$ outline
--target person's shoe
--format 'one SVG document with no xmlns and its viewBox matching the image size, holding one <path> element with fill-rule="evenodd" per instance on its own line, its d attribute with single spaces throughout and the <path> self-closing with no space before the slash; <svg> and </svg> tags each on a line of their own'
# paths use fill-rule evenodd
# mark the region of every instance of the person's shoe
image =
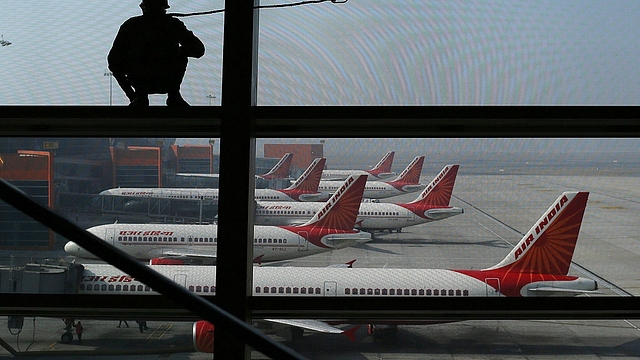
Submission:
<svg viewBox="0 0 640 360">
<path fill-rule="evenodd" d="M 182 98 L 180 94 L 172 94 L 167 97 L 166 104 L 169 107 L 189 107 L 190 105 Z"/>
<path fill-rule="evenodd" d="M 148 97 L 136 97 L 129 105 L 129 106 L 134 107 L 145 107 L 149 106 L 149 101 Z"/>
</svg>

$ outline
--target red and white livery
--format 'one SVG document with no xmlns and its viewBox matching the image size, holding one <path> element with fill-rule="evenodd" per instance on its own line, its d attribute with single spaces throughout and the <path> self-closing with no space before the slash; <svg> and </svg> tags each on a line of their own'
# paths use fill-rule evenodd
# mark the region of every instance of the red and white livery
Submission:
<svg viewBox="0 0 640 360">
<path fill-rule="evenodd" d="M 391 169 L 395 153 L 394 151 L 388 151 L 383 157 L 372 169 L 368 170 L 323 170 L 321 178 L 322 180 L 331 181 L 342 181 L 351 175 L 368 175 L 368 179 L 373 180 L 383 180 L 398 175 L 394 172 Z"/>
<path fill-rule="evenodd" d="M 368 181 L 365 187 L 365 191 L 363 197 L 367 199 L 380 199 L 408 193 L 415 192 L 422 190 L 425 186 L 419 183 L 425 156 L 416 156 L 413 160 L 403 171 L 397 178 L 391 181 Z M 340 186 L 340 182 L 330 181 L 320 181 L 318 190 L 327 193 L 332 193 Z"/>
<path fill-rule="evenodd" d="M 371 234 L 354 229 L 357 214 L 367 176 L 348 177 L 340 189 L 323 206 L 314 217 L 304 224 L 295 226 L 255 226 L 253 253 L 255 262 L 267 262 L 291 259 L 339 249 L 363 243 L 371 240 Z M 109 224 L 92 227 L 88 231 L 140 260 L 152 260 L 164 263 L 174 263 L 182 261 L 194 263 L 215 263 L 217 251 L 217 225 L 151 224 Z M 67 253 L 82 258 L 95 258 L 97 257 L 70 240 L 64 248 Z"/>
<path fill-rule="evenodd" d="M 293 154 L 291 153 L 286 153 L 270 171 L 265 174 L 260 175 L 256 175 L 256 177 L 266 180 L 285 179 L 289 178 L 290 167 L 292 162 Z"/>
<path fill-rule="evenodd" d="M 253 267 L 253 296 L 322 297 L 330 296 L 355 297 L 500 297 L 574 296 L 597 292 L 597 282 L 591 279 L 568 275 L 588 197 L 587 192 L 565 192 L 559 197 L 506 257 L 495 266 L 482 270 L 360 268 L 270 267 Z M 86 264 L 79 288 L 81 294 L 130 294 L 153 293 L 153 291 L 135 279 L 110 265 Z M 171 279 L 177 279 L 176 275 L 180 275 L 180 283 L 194 293 L 205 295 L 215 294 L 215 267 L 192 266 L 152 266 L 154 270 Z M 305 328 L 304 320 L 282 320 L 281 322 Z M 410 319 L 396 319 L 387 325 L 394 326 L 398 323 L 420 323 Z M 372 331 L 382 323 L 368 326 Z M 212 330 L 214 326 L 210 324 L 205 328 Z M 206 348 L 198 348 L 202 351 L 211 351 Z M 199 332 L 197 336 L 206 335 Z"/>
<path fill-rule="evenodd" d="M 326 161 L 326 158 L 316 158 L 309 166 L 301 176 L 290 186 L 284 189 L 255 189 L 255 199 L 265 201 L 326 201 L 331 195 L 318 191 L 318 187 L 322 170 Z M 115 188 L 102 191 L 99 195 L 106 196 L 138 197 L 189 200 L 208 200 L 214 202 L 218 202 L 219 189 L 213 188 L 204 189 L 186 188 Z"/>
<path fill-rule="evenodd" d="M 458 207 L 450 206 L 450 201 L 459 167 L 459 165 L 446 165 L 441 171 L 425 188 L 415 200 L 407 203 L 384 203 L 366 202 L 361 204 L 355 226 L 359 229 L 368 231 L 395 230 L 399 231 L 406 227 L 444 219 L 463 213 L 463 209 Z M 264 202 L 258 201 L 256 208 L 255 224 L 264 225 L 287 225 L 300 224 L 306 221 L 322 207 L 324 203 L 314 202 Z"/>
</svg>

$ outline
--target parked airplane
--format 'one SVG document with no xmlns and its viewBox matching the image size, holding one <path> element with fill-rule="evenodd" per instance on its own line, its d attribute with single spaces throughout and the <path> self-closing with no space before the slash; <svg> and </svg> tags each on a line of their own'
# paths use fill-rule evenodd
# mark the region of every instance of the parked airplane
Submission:
<svg viewBox="0 0 640 360">
<path fill-rule="evenodd" d="M 364 198 L 369 199 L 381 199 L 412 192 L 421 191 L 425 186 L 419 183 L 425 156 L 416 156 L 413 160 L 396 179 L 387 182 L 379 181 L 368 181 L 365 187 Z M 332 193 L 340 186 L 340 182 L 328 181 L 320 181 L 318 189 L 323 192 Z"/>
<path fill-rule="evenodd" d="M 597 282 L 591 279 L 568 275 L 588 197 L 588 192 L 564 192 L 557 199 L 504 259 L 494 266 L 483 270 L 406 269 L 388 268 L 326 268 L 304 267 L 253 267 L 253 296 L 321 297 L 326 296 L 361 297 L 527 297 L 554 296 L 573 296 L 594 293 L 598 289 Z M 86 264 L 78 292 L 88 294 L 148 294 L 154 292 L 135 279 L 110 265 Z M 215 295 L 216 267 L 186 266 L 151 266 L 153 269 L 184 286 L 194 293 L 205 295 Z M 194 344 L 213 343 L 213 325 L 205 322 L 198 322 L 206 331 L 194 331 Z M 379 325 L 395 326 L 399 323 L 423 324 L 426 322 L 410 319 L 397 319 L 388 323 L 370 324 L 369 328 L 374 337 Z M 305 328 L 304 320 L 281 320 L 281 322 Z M 199 348 L 200 351 L 211 351 L 211 348 Z"/>
<path fill-rule="evenodd" d="M 404 227 L 440 220 L 463 213 L 463 208 L 450 206 L 450 201 L 458 170 L 460 165 L 446 165 L 441 171 L 427 186 L 416 199 L 408 203 L 361 203 L 356 222 L 356 228 L 367 231 L 384 230 L 395 230 L 399 231 Z M 256 207 L 255 224 L 260 225 L 291 225 L 303 223 L 321 209 L 324 203 L 318 202 L 258 202 Z"/>
<path fill-rule="evenodd" d="M 372 240 L 370 234 L 356 230 L 354 226 L 367 176 L 362 175 L 355 177 L 349 177 L 342 186 L 313 218 L 301 225 L 293 226 L 255 226 L 253 252 L 255 262 L 269 262 L 296 258 L 339 249 Z M 137 259 L 161 262 L 181 261 L 215 263 L 217 244 L 217 225 L 151 224 L 121 224 L 117 223 L 92 227 L 87 230 L 111 244 L 118 247 Z M 64 247 L 66 253 L 83 258 L 98 258 L 70 240 Z"/>
<path fill-rule="evenodd" d="M 255 175 L 255 177 L 266 180 L 283 179 L 288 179 L 290 175 L 289 176 L 290 166 L 292 161 L 293 155 L 292 153 L 286 153 L 267 173 L 259 175 Z M 219 174 L 187 173 L 177 173 L 176 175 L 187 177 L 208 177 L 219 178 Z"/>
<path fill-rule="evenodd" d="M 331 195 L 324 192 L 319 192 L 318 187 L 322 170 L 326 161 L 326 158 L 316 158 L 309 166 L 301 176 L 290 186 L 284 189 L 255 189 L 255 200 L 272 201 L 326 201 Z M 102 191 L 99 195 L 131 197 L 144 197 L 174 199 L 191 199 L 195 200 L 199 199 L 217 202 L 218 200 L 219 189 L 172 188 L 115 188 Z"/>
<path fill-rule="evenodd" d="M 368 170 L 323 170 L 321 179 L 328 181 L 343 181 L 350 175 L 358 175 L 363 174 L 368 175 L 368 179 L 373 180 L 381 180 L 396 176 L 396 173 L 391 171 L 395 151 L 388 151 L 384 156 L 372 169 Z"/>
</svg>

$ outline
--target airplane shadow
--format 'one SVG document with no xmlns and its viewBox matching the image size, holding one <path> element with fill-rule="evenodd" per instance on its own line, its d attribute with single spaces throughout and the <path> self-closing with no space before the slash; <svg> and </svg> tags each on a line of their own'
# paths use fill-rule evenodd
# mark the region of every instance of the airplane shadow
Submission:
<svg viewBox="0 0 640 360">
<path fill-rule="evenodd" d="M 399 326 L 396 339 L 374 342 L 371 336 L 367 335 L 363 325 L 356 333 L 356 342 L 350 342 L 345 337 L 314 333 L 307 333 L 302 342 L 293 347 L 301 354 L 311 359 L 369 359 L 364 355 L 374 352 L 380 356 L 387 355 L 393 358 L 399 354 L 411 355 L 420 354 L 426 358 L 430 356 L 438 357 L 461 356 L 502 359 L 521 358 L 562 358 L 562 356 L 583 356 L 636 358 L 640 352 L 640 339 L 631 340 L 623 343 L 595 345 L 601 342 L 581 337 L 582 341 L 560 344 L 553 335 L 539 337 L 534 344 L 530 340 L 504 339 L 499 336 L 495 340 L 487 339 L 486 334 L 473 331 L 466 332 L 453 336 L 447 340 L 443 340 L 440 331 L 436 329 L 430 330 L 428 325 L 424 325 L 423 331 Z"/>
</svg>

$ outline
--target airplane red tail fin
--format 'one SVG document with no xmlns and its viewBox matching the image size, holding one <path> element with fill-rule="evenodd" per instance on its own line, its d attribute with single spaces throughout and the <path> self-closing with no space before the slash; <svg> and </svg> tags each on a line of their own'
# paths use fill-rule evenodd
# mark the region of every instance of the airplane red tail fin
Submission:
<svg viewBox="0 0 640 360">
<path fill-rule="evenodd" d="M 458 171 L 460 165 L 446 165 L 441 171 L 427 186 L 416 199 L 409 203 L 412 204 L 421 204 L 433 206 L 449 206 L 451 197 Z"/>
<path fill-rule="evenodd" d="M 370 174 L 376 176 L 379 174 L 384 173 L 390 173 L 394 157 L 395 151 L 390 151 L 385 154 L 385 155 L 372 169 L 367 171 Z"/>
<path fill-rule="evenodd" d="M 317 193 L 322 173 L 326 162 L 326 158 L 315 158 L 312 162 L 298 179 L 290 186 L 286 190 L 294 190 L 305 193 Z"/>
<path fill-rule="evenodd" d="M 538 221 L 534 225 L 513 250 L 498 264 L 486 270 L 501 270 L 507 273 L 526 274 L 536 274 L 567 275 L 569 270 L 589 194 L 588 192 L 566 192 L 561 195 Z"/>
<path fill-rule="evenodd" d="M 425 157 L 426 156 L 416 156 L 412 161 L 395 180 L 389 182 L 389 184 L 398 183 L 398 184 L 407 185 L 419 184 L 420 177 Z"/>
<path fill-rule="evenodd" d="M 258 176 L 266 180 L 281 179 L 285 179 L 289 177 L 290 166 L 291 166 L 293 155 L 292 153 L 286 153 L 270 171 L 265 174 Z"/>
<path fill-rule="evenodd" d="M 338 189 L 318 212 L 306 223 L 300 226 L 306 226 L 311 225 L 315 227 L 321 227 L 342 230 L 353 230 L 362 199 L 367 178 L 367 175 L 351 175 L 345 181 L 342 186 Z"/>
</svg>

